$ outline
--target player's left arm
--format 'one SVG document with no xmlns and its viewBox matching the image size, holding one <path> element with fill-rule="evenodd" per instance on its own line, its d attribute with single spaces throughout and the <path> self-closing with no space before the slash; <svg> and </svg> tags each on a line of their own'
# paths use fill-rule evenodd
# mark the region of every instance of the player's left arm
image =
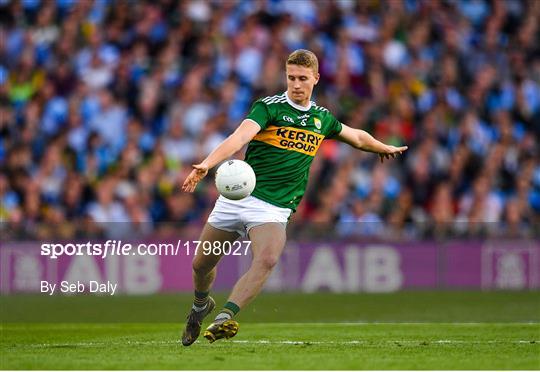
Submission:
<svg viewBox="0 0 540 372">
<path fill-rule="evenodd" d="M 393 158 L 397 155 L 401 154 L 408 149 L 408 146 L 404 146 L 398 147 L 385 144 L 376 139 L 364 130 L 356 129 L 350 127 L 346 125 L 342 124 L 342 128 L 335 138 L 356 148 L 364 151 L 376 153 L 380 156 L 381 162 L 385 159 Z"/>
</svg>

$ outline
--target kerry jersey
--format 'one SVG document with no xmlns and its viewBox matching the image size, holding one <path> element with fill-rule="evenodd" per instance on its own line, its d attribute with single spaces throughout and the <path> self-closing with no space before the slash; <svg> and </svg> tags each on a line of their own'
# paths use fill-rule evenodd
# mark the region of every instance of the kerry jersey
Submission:
<svg viewBox="0 0 540 372">
<path fill-rule="evenodd" d="M 252 106 L 247 118 L 258 124 L 262 129 L 249 143 L 246 153 L 245 160 L 253 168 L 256 175 L 256 186 L 252 195 L 274 205 L 291 209 L 295 211 L 305 192 L 307 184 L 310 166 L 317 151 L 325 138 L 332 138 L 341 132 L 342 124 L 325 108 L 310 102 L 310 107 L 303 107 L 295 104 L 284 94 L 267 97 L 257 100 Z"/>
</svg>

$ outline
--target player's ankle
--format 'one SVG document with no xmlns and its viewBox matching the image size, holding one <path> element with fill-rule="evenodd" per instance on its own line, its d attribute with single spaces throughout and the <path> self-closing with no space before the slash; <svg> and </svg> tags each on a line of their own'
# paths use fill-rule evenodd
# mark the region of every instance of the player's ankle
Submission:
<svg viewBox="0 0 540 372">
<path fill-rule="evenodd" d="M 198 312 L 206 309 L 209 303 L 209 292 L 202 292 L 198 291 L 194 291 L 195 298 L 193 302 L 192 309 Z"/>
<path fill-rule="evenodd" d="M 236 304 L 230 301 L 228 301 L 224 306 L 222 310 L 218 313 L 215 319 L 217 321 L 221 321 L 231 319 L 240 311 L 240 307 Z"/>
</svg>

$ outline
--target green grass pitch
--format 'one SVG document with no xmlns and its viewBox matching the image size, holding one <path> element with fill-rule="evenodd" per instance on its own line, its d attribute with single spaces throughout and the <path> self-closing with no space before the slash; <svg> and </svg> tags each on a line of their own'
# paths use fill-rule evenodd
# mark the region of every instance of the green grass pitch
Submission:
<svg viewBox="0 0 540 372">
<path fill-rule="evenodd" d="M 540 369 L 540 297 L 538 292 L 402 292 L 391 294 L 263 294 L 239 315 L 240 331 L 235 338 L 209 344 L 202 338 L 189 348 L 183 347 L 179 341 L 183 321 L 190 302 L 191 295 L 177 295 L 94 297 L 0 296 L 0 368 L 7 369 L 495 369 Z M 216 297 L 222 304 L 225 298 L 221 295 Z"/>
</svg>

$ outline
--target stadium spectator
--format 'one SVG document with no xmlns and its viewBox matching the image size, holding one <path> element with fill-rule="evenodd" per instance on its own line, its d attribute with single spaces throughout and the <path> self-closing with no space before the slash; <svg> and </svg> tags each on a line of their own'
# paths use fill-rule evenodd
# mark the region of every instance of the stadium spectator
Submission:
<svg viewBox="0 0 540 372">
<path fill-rule="evenodd" d="M 383 169 L 362 153 L 352 153 L 339 144 L 325 144 L 313 168 L 312 183 L 293 223 L 323 223 L 345 235 L 355 234 L 396 235 L 495 234 L 524 235 L 539 234 L 540 216 L 540 1 L 397 0 L 368 2 L 360 1 L 165 1 L 157 2 L 53 1 L 1 2 L 0 57 L 0 221 L 12 221 L 29 234 L 35 234 L 40 223 L 85 225 L 89 222 L 122 221 L 127 224 L 143 222 L 154 227 L 166 221 L 181 229 L 204 221 L 215 192 L 208 177 L 192 199 L 177 192 L 185 173 L 234 129 L 255 99 L 286 87 L 280 76 L 281 62 L 290 51 L 303 46 L 317 52 L 321 65 L 321 78 L 316 100 L 353 127 L 365 129 L 392 145 L 411 144 L 408 155 Z M 351 228 L 352 221 L 376 223 L 381 229 Z M 65 229 L 66 235 L 81 229 Z"/>
</svg>

